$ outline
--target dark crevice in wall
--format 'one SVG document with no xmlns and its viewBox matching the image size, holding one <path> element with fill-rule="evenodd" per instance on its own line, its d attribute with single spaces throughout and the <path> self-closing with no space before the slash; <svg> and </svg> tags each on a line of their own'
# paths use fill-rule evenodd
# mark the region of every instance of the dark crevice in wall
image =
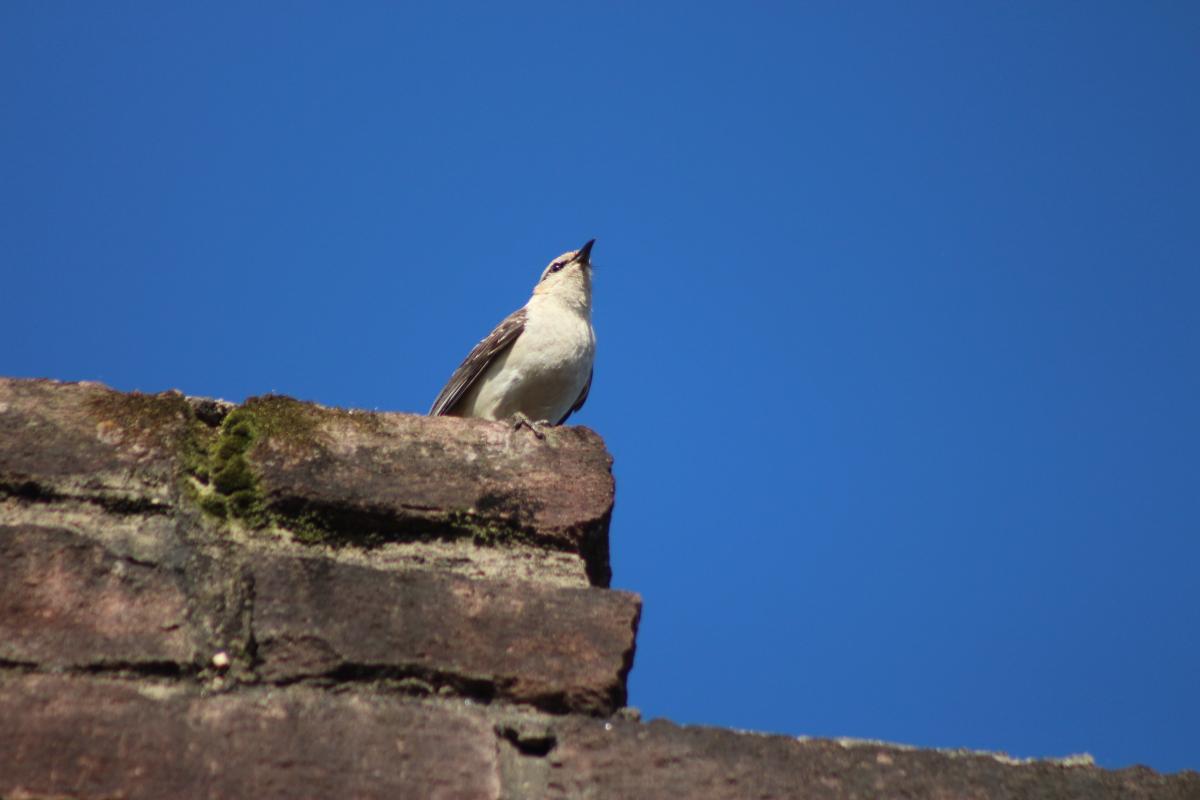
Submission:
<svg viewBox="0 0 1200 800">
<path fill-rule="evenodd" d="M 218 428 L 233 408 L 232 404 L 226 403 L 208 398 L 196 398 L 188 397 L 187 401 L 197 419 L 209 428 Z"/>
<path fill-rule="evenodd" d="M 168 515 L 174 512 L 171 505 L 143 498 L 134 498 L 105 495 L 73 495 L 63 494 L 33 481 L 0 482 L 0 498 L 9 497 L 28 503 L 45 504 L 74 501 L 88 503 L 99 507 L 111 513 L 124 516 L 135 515 Z"/>
<path fill-rule="evenodd" d="M 431 696 L 448 696 L 468 699 L 486 705 L 497 699 L 497 686 L 492 682 L 429 670 L 370 664 L 346 663 L 326 673 L 271 681 L 274 685 L 284 686 L 297 684 L 317 686 L 368 685 L 377 690 L 420 697 Z"/>
<path fill-rule="evenodd" d="M 509 725 L 498 725 L 495 729 L 498 736 L 509 743 L 521 754 L 525 756 L 541 758 L 547 756 L 557 745 L 557 738 L 553 733 L 531 734 L 520 731 L 517 727 Z"/>
</svg>

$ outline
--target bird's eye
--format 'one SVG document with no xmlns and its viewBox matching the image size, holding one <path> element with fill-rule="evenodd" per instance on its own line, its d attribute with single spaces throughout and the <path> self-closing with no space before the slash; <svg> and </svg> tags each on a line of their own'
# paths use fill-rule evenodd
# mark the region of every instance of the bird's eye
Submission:
<svg viewBox="0 0 1200 800">
<path fill-rule="evenodd" d="M 560 271 L 566 264 L 566 262 L 556 262 L 551 265 L 550 270 L 552 273 Z"/>
</svg>

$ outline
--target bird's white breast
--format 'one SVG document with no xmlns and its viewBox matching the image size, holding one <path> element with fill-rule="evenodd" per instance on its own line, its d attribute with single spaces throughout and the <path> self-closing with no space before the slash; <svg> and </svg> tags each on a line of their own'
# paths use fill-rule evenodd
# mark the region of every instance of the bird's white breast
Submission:
<svg viewBox="0 0 1200 800">
<path fill-rule="evenodd" d="M 547 420 L 555 424 L 565 416 L 578 399 L 589 377 L 594 359 L 595 341 L 587 309 L 547 296 L 535 296 L 527 306 L 527 317 L 524 329 L 510 348 L 493 362 L 464 400 L 463 407 L 465 415 L 501 420 L 519 412 L 534 420 Z"/>
</svg>

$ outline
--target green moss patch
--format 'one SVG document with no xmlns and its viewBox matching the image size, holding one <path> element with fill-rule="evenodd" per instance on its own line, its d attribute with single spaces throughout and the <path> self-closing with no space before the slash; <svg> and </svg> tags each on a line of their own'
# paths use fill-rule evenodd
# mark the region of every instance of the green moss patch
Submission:
<svg viewBox="0 0 1200 800">
<path fill-rule="evenodd" d="M 268 395 L 249 399 L 233 413 L 239 415 L 239 419 L 249 421 L 253 428 L 252 437 L 269 437 L 273 443 L 284 447 L 304 450 L 318 444 L 318 433 L 322 411 L 315 406 L 284 396 Z"/>
<path fill-rule="evenodd" d="M 265 438 L 285 446 L 304 448 L 316 443 L 320 411 L 313 407 L 287 397 L 268 396 L 251 399 L 225 416 L 218 430 L 196 448 L 198 453 L 188 463 L 190 495 L 203 512 L 223 524 L 237 523 L 253 530 L 278 528 L 290 531 L 296 540 L 309 544 L 322 543 L 332 536 L 318 516 L 309 514 L 294 516 L 281 514 L 267 507 L 259 476 L 250 461 L 249 455 L 257 442 Z"/>
<path fill-rule="evenodd" d="M 211 447 L 208 466 L 209 482 L 212 491 L 201 504 L 206 512 L 222 518 L 236 518 L 255 528 L 266 526 L 269 520 L 261 492 L 258 477 L 246 457 L 259 435 L 259 428 L 254 415 L 243 408 L 237 408 L 226 416 Z"/>
<path fill-rule="evenodd" d="M 199 423 L 187 463 L 186 495 L 217 525 L 271 533 L 285 533 L 301 544 L 371 548 L 393 541 L 470 539 L 477 545 L 491 547 L 519 543 L 543 545 L 532 526 L 533 501 L 511 495 L 489 494 L 479 499 L 478 507 L 445 513 L 406 515 L 387 508 L 358 507 L 353 504 L 326 504 L 310 498 L 280 497 L 268 505 L 261 480 L 250 455 L 267 441 L 273 454 L 286 449 L 303 458 L 324 447 L 323 423 L 345 424 L 374 432 L 382 424 L 376 415 L 326 409 L 279 395 L 252 398 L 226 414 L 216 431 Z"/>
</svg>

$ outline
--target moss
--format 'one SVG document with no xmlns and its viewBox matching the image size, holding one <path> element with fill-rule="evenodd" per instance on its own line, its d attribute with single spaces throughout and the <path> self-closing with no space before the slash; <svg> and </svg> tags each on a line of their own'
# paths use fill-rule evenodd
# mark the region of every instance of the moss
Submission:
<svg viewBox="0 0 1200 800">
<path fill-rule="evenodd" d="M 247 457 L 249 452 L 260 435 L 260 426 L 253 412 L 243 407 L 231 411 L 223 421 L 209 452 L 208 469 L 213 493 L 211 497 L 221 498 L 220 502 L 213 501 L 208 504 L 215 516 L 222 516 L 218 510 L 224 506 L 226 517 L 239 519 L 252 527 L 264 527 L 269 521 L 259 486 L 259 480 Z"/>
<path fill-rule="evenodd" d="M 384 419 L 381 414 L 352 409 L 348 410 L 334 409 L 339 419 L 347 422 L 361 432 L 368 434 L 379 434 L 385 431 Z"/>
<path fill-rule="evenodd" d="M 239 407 L 227 414 L 215 435 L 207 426 L 197 422 L 184 453 L 184 463 L 189 479 L 185 481 L 186 494 L 207 514 L 222 522 L 237 519 L 252 527 L 262 527 L 269 521 L 260 492 L 258 478 L 246 456 L 258 437 L 258 427 L 254 415 Z"/>
<path fill-rule="evenodd" d="M 223 459 L 212 476 L 212 484 L 215 490 L 222 494 L 231 495 L 235 493 L 253 490 L 256 484 L 256 477 L 250 467 L 242 453 L 237 453 Z"/>
<path fill-rule="evenodd" d="M 486 520 L 469 511 L 454 511 L 445 515 L 445 524 L 468 535 L 476 545 L 487 546 L 494 546 L 524 541 L 529 538 L 520 528 L 504 524 L 493 519 Z"/>
<path fill-rule="evenodd" d="M 99 421 L 113 423 L 127 436 L 142 443 L 156 446 L 176 444 L 187 438 L 186 434 L 194 418 L 189 405 L 182 394 L 172 391 L 149 395 L 138 392 L 124 393 L 106 389 L 99 389 L 85 401 L 91 415 Z"/>
<path fill-rule="evenodd" d="M 287 518 L 286 526 L 296 541 L 309 545 L 329 544 L 334 542 L 335 536 L 333 531 L 316 514 L 305 513 Z"/>
<path fill-rule="evenodd" d="M 266 527 L 272 519 L 265 507 L 261 496 L 256 487 L 235 492 L 228 496 L 227 504 L 231 515 L 241 519 L 254 528 Z"/>
<path fill-rule="evenodd" d="M 193 477 L 202 484 L 207 484 L 211 477 L 209 451 L 215 436 L 213 430 L 199 420 L 193 419 L 190 423 L 186 434 L 178 449 L 178 453 L 185 475 Z M 185 481 L 185 488 L 191 493 L 195 493 L 195 486 L 189 481 Z"/>
<path fill-rule="evenodd" d="M 213 453 L 214 463 L 223 465 L 244 455 L 253 443 L 255 437 L 252 425 L 248 420 L 240 420 L 233 429 L 225 431 L 218 439 Z"/>
<path fill-rule="evenodd" d="M 238 415 L 238 420 L 250 421 L 253 426 L 252 439 L 261 436 L 270 438 L 273 442 L 287 447 L 306 448 L 316 444 L 321 412 L 318 407 L 288 397 L 276 395 L 267 395 L 248 399 L 243 406 L 233 412 L 230 416 Z"/>
<path fill-rule="evenodd" d="M 136 392 L 125 393 L 100 388 L 86 400 L 89 412 L 98 422 L 116 426 L 123 438 L 156 449 L 168 450 L 174 453 L 181 467 L 178 485 L 182 497 L 198 504 L 207 514 L 224 519 L 226 515 L 223 500 L 209 496 L 208 485 L 211 479 L 210 447 L 215 438 L 213 430 L 197 418 L 192 407 L 181 393 L 172 391 L 151 395 Z"/>
<path fill-rule="evenodd" d="M 215 431 L 199 421 L 189 438 L 191 445 L 185 460 L 188 477 L 185 483 L 187 496 L 219 526 L 234 525 L 252 530 L 288 534 L 299 544 L 339 546 L 348 544 L 369 549 L 397 539 L 394 521 L 335 507 L 326 508 L 303 503 L 269 508 L 250 455 L 258 443 L 269 439 L 272 449 L 283 447 L 302 453 L 320 447 L 322 421 L 335 417 L 364 431 L 375 431 L 383 424 L 377 415 L 325 409 L 282 396 L 254 397 L 228 413 Z M 404 523 L 404 538 L 468 538 L 480 546 L 497 546 L 513 543 L 536 543 L 534 532 L 522 523 L 523 515 L 529 513 L 528 504 L 515 497 L 489 495 L 480 499 L 480 507 Z"/>
<path fill-rule="evenodd" d="M 199 459 L 195 465 L 189 468 L 185 464 L 185 471 L 189 474 L 194 476 L 200 481 L 208 484 L 210 477 L 208 466 L 206 462 Z"/>
<path fill-rule="evenodd" d="M 255 530 L 276 527 L 290 530 L 298 541 L 310 544 L 322 543 L 332 536 L 316 515 L 285 516 L 268 509 L 262 492 L 259 477 L 248 456 L 255 444 L 266 436 L 299 447 L 315 441 L 319 413 L 313 407 L 285 397 L 270 396 L 251 399 L 225 416 L 216 432 L 201 440 L 188 464 L 190 495 L 204 512 L 222 523 L 236 522 Z"/>
<path fill-rule="evenodd" d="M 202 510 L 206 513 L 223 520 L 228 517 L 228 507 L 226 499 L 222 496 L 217 494 L 208 494 L 198 498 L 198 502 Z"/>
<path fill-rule="evenodd" d="M 259 479 L 248 457 L 256 442 L 269 438 L 273 446 L 306 451 L 317 444 L 322 412 L 318 407 L 284 396 L 269 395 L 250 399 L 227 415 L 211 448 L 209 463 L 212 488 L 216 496 L 223 497 L 228 516 L 254 529 L 274 527 L 288 531 L 299 542 L 312 545 L 335 542 L 337 535 L 320 514 L 308 511 L 286 514 L 268 508 L 262 493 Z"/>
</svg>

